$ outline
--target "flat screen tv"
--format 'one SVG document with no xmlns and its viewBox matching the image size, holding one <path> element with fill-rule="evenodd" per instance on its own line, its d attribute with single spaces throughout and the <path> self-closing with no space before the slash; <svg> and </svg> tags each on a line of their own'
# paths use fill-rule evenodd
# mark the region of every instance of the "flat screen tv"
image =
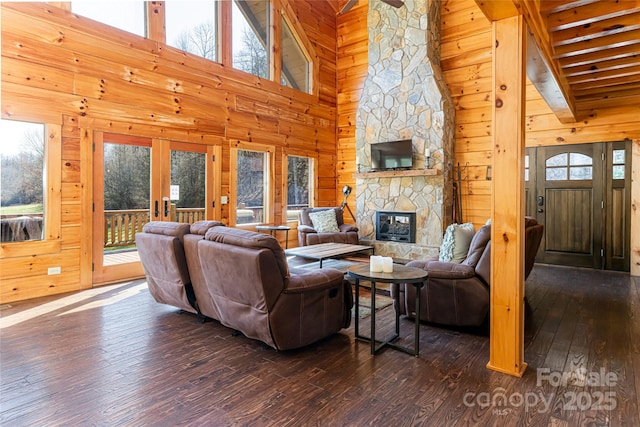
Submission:
<svg viewBox="0 0 640 427">
<path fill-rule="evenodd" d="M 413 166 L 412 145 L 412 139 L 402 140 L 370 144 L 371 150 L 371 154 L 372 170 L 378 170 L 409 169 Z"/>
</svg>

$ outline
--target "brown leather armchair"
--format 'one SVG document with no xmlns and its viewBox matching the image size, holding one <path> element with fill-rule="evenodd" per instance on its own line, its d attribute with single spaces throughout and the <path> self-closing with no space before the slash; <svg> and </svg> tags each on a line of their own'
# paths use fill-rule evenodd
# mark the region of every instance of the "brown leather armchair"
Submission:
<svg viewBox="0 0 640 427">
<path fill-rule="evenodd" d="M 149 292 L 157 302 L 170 305 L 192 313 L 198 313 L 184 250 L 184 236 L 189 233 L 190 225 L 181 223 L 153 221 L 143 225 L 143 233 L 137 233 L 135 237 L 138 251 L 147 280 Z"/>
<path fill-rule="evenodd" d="M 425 269 L 429 274 L 421 290 L 421 307 L 420 320 L 444 325 L 463 326 L 480 326 L 485 320 L 489 311 L 490 297 L 490 283 L 491 225 L 485 225 L 478 230 L 471 242 L 466 259 L 459 264 L 440 261 L 436 258 L 411 261 L 406 265 Z M 544 227 L 533 218 L 527 217 L 525 221 L 525 280 L 531 271 L 542 236 Z M 399 298 L 396 302 L 401 313 L 413 318 L 415 314 L 415 287 L 400 283 Z"/>
<path fill-rule="evenodd" d="M 343 209 L 339 207 L 305 208 L 300 211 L 298 229 L 298 242 L 299 246 L 304 246 L 331 242 L 338 243 L 358 244 L 358 228 L 352 225 L 344 223 Z M 339 232 L 319 232 L 313 227 L 313 223 L 309 215 L 311 213 L 327 210 L 330 209 L 335 210 Z"/>
<path fill-rule="evenodd" d="M 350 325 L 353 302 L 350 285 L 339 270 L 328 268 L 313 271 L 289 269 L 284 252 L 274 237 L 256 232 L 226 227 L 213 227 L 207 231 L 205 239 L 198 242 L 198 251 L 205 279 L 210 292 L 217 305 L 220 323 L 241 332 L 247 337 L 259 340 L 276 349 L 283 350 L 301 347 L 326 337 Z"/>
</svg>

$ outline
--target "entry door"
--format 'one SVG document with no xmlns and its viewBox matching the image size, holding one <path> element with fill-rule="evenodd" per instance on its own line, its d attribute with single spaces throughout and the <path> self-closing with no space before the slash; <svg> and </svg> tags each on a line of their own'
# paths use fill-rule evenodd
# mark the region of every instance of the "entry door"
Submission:
<svg viewBox="0 0 640 427">
<path fill-rule="evenodd" d="M 601 143 L 531 148 L 527 150 L 525 178 L 527 183 L 527 214 L 536 217 L 537 221 L 546 226 L 536 262 L 604 269 L 629 270 L 629 235 L 628 209 L 630 188 L 629 179 L 629 149 L 623 143 Z M 614 179 L 614 169 L 619 177 Z"/>
<path fill-rule="evenodd" d="M 95 132 L 94 171 L 93 266 L 93 283 L 101 284 L 138 277 L 144 275 L 135 244 L 135 236 L 148 221 L 174 221 L 191 223 L 204 219 L 214 219 L 213 161 L 215 148 L 211 146 L 132 136 Z"/>
</svg>

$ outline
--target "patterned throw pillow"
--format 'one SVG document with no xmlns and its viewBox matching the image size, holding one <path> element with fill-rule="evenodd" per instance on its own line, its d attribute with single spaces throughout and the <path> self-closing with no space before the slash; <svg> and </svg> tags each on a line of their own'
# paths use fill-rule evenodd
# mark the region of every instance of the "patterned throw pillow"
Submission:
<svg viewBox="0 0 640 427">
<path fill-rule="evenodd" d="M 458 224 L 455 223 L 448 226 L 445 232 L 440 250 L 439 261 L 447 262 L 460 263 L 466 258 L 472 238 L 475 234 L 475 230 L 472 223 Z"/>
<path fill-rule="evenodd" d="M 309 214 L 309 218 L 310 218 L 316 231 L 321 233 L 328 232 L 339 232 L 337 221 L 334 208 L 326 210 L 315 212 Z"/>
</svg>

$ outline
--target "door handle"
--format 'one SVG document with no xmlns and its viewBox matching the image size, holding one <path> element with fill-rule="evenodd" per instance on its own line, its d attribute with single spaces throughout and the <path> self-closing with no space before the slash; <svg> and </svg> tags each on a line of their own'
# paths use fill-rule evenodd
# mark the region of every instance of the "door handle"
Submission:
<svg viewBox="0 0 640 427">
<path fill-rule="evenodd" d="M 169 213 L 168 200 L 165 199 L 164 202 L 164 214 L 165 218 L 168 217 Z"/>
<path fill-rule="evenodd" d="M 544 204 L 544 196 L 538 196 L 537 199 L 537 205 L 539 206 L 543 206 Z"/>
<path fill-rule="evenodd" d="M 542 213 L 545 211 L 543 209 L 539 208 L 537 210 L 538 213 Z"/>
<path fill-rule="evenodd" d="M 159 215 L 159 205 L 157 199 L 155 202 L 155 207 L 154 216 L 157 218 Z"/>
</svg>

